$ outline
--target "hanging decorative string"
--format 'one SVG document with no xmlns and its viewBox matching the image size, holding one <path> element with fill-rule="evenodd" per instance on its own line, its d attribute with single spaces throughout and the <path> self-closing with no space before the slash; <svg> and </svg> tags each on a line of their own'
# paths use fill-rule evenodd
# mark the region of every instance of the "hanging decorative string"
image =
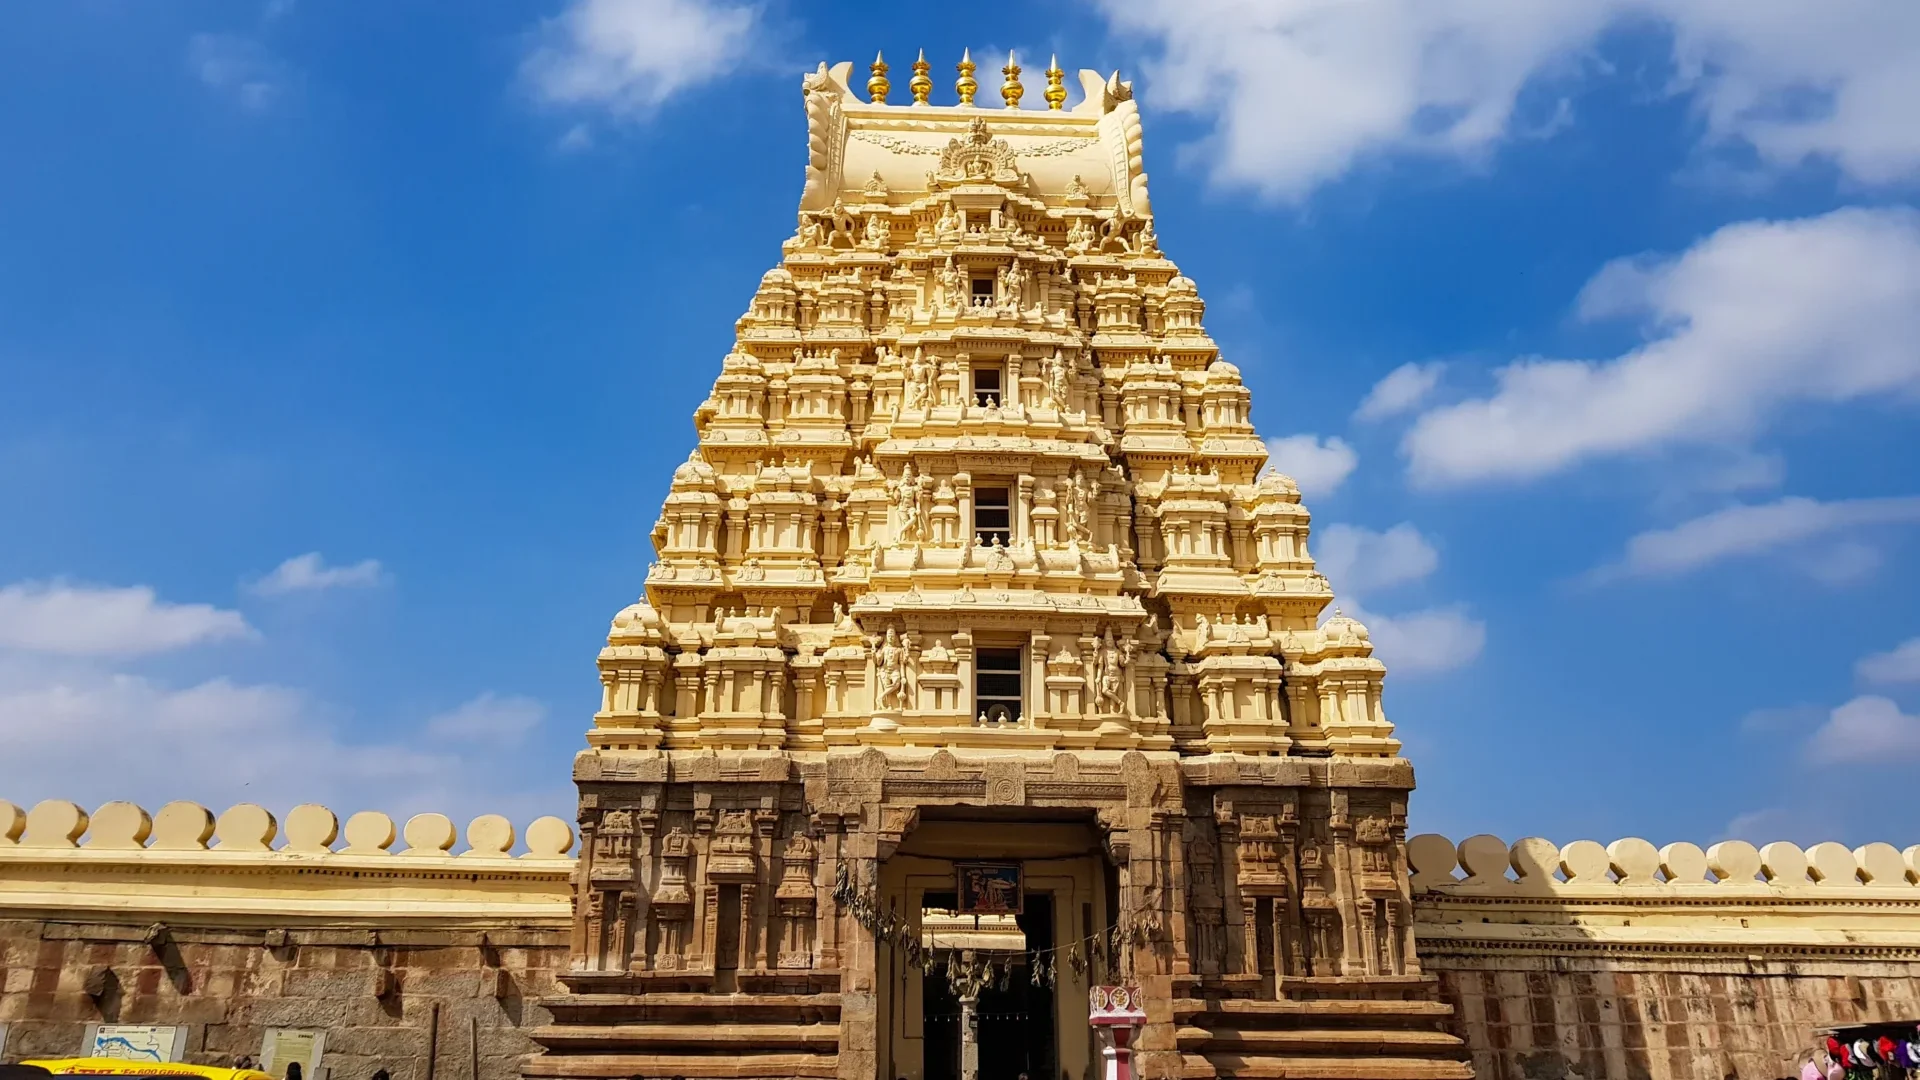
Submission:
<svg viewBox="0 0 1920 1080">
<path fill-rule="evenodd" d="M 943 966 L 950 987 L 957 996 L 975 995 L 985 986 L 1007 987 L 1015 966 L 1026 966 L 1032 985 L 1054 989 L 1062 957 L 1076 974 L 1084 974 L 1097 959 L 1108 971 L 1131 975 L 1134 954 L 1124 944 L 1146 948 L 1160 928 L 1156 913 L 1122 912 L 1112 927 L 1048 948 L 1000 952 L 998 958 L 964 963 L 954 956 L 938 958 L 939 941 L 930 934 L 924 941 L 913 932 L 911 922 L 891 909 L 884 909 L 853 883 L 847 862 L 837 865 L 832 899 L 879 942 L 902 951 L 907 966 L 916 968 L 924 975 L 931 975 L 937 966 Z M 1002 968 L 997 979 L 992 972 L 996 963 Z"/>
</svg>

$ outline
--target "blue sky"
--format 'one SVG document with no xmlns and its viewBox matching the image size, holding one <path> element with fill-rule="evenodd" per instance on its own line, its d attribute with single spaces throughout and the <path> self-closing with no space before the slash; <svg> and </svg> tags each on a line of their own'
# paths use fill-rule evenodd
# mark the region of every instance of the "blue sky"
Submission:
<svg viewBox="0 0 1920 1080">
<path fill-rule="evenodd" d="M 956 27 L 951 7 L 588 0 L 533 5 L 76 3 L 12 9 L 0 58 L 0 540 L 0 799 L 260 801 L 529 817 L 571 809 L 567 766 L 599 696 L 592 661 L 611 614 L 638 594 L 663 488 L 754 285 L 791 229 L 804 155 L 799 72 L 886 49 L 902 90 L 914 48 L 926 48 L 943 103 L 962 47 L 992 73 L 1017 48 L 1034 104 L 1047 54 L 1136 80 L 1161 243 L 1209 299 L 1208 326 L 1255 393 L 1255 419 L 1316 513 L 1316 553 L 1389 662 L 1388 709 L 1419 772 L 1415 830 L 1575 839 L 1920 841 L 1920 809 L 1896 794 L 1920 762 L 1920 125 L 1920 8 L 1900 0 L 1831 3 L 1813 24 L 1799 2 L 1480 2 L 1035 4 L 999 13 L 991 30 Z"/>
</svg>

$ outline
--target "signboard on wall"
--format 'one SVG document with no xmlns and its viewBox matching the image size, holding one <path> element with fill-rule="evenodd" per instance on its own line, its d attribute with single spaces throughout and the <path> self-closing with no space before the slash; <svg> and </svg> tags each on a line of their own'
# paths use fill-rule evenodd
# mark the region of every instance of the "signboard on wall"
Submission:
<svg viewBox="0 0 1920 1080">
<path fill-rule="evenodd" d="M 299 1080 L 316 1080 L 320 1075 L 325 1036 L 325 1031 L 275 1028 L 264 1033 L 260 1059 L 262 1071 L 279 1080 L 291 1078 L 290 1065 L 297 1065 L 299 1069 Z"/>
<path fill-rule="evenodd" d="M 175 1062 L 180 1060 L 185 1042 L 185 1028 L 180 1026 L 121 1025 L 114 1024 L 88 1024 L 85 1030 L 80 1056 L 147 1062 Z"/>
<path fill-rule="evenodd" d="M 960 914 L 983 915 L 1020 914 L 1024 908 L 1022 866 L 1017 863 L 958 863 L 956 887 L 958 910 Z"/>
</svg>

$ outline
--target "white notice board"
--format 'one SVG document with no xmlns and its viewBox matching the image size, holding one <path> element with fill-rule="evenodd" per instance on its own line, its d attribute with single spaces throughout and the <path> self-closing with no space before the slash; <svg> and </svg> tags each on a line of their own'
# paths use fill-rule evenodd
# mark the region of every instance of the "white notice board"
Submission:
<svg viewBox="0 0 1920 1080">
<path fill-rule="evenodd" d="M 324 1048 L 325 1032 L 317 1030 L 287 1029 L 267 1029 L 263 1037 L 260 1069 L 278 1080 L 284 1080 L 288 1073 L 288 1065 L 294 1063 L 300 1064 L 302 1080 L 318 1080 Z"/>
</svg>

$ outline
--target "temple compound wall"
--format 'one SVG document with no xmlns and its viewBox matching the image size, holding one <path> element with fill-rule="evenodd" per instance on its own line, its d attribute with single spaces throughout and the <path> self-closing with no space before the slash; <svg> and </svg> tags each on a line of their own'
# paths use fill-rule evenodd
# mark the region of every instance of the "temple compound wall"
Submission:
<svg viewBox="0 0 1920 1080">
<path fill-rule="evenodd" d="M 193 804 L 172 804 L 151 816 L 124 802 L 87 813 L 57 801 L 24 813 L 0 803 L 0 1021 L 9 1031 L 0 1059 L 72 1055 L 89 1023 L 184 1024 L 188 1060 L 225 1066 L 260 1052 L 262 1033 L 273 1027 L 327 1030 L 326 1059 L 332 1080 L 363 1080 L 382 1067 L 396 1080 L 509 1080 L 543 1041 L 559 1041 L 546 1001 L 561 994 L 576 922 L 571 892 L 590 868 L 569 854 L 571 833 L 553 818 L 532 825 L 518 856 L 512 827 L 499 818 L 476 819 L 461 836 L 438 814 L 408 821 L 403 838 L 383 814 L 354 814 L 342 835 L 330 811 L 300 806 L 281 823 L 259 807 L 239 806 L 217 818 Z M 1553 843 L 1411 837 L 1413 946 L 1474 1072 L 1481 1079 L 1628 1077 L 1764 1080 L 1794 1074 L 1819 1026 L 1920 1016 L 1920 848 L 1721 844 Z M 900 865 L 938 857 L 970 839 L 936 821 L 881 833 L 878 844 L 913 836 Z M 1222 962 L 1265 949 L 1255 920 L 1222 918 Z M 828 989 L 810 1021 L 779 1025 L 782 1040 L 833 1042 Z M 1078 826 L 1027 829 L 1013 854 L 1043 857 Z M 765 982 L 777 982 L 781 954 L 792 962 L 801 940 L 776 929 Z M 1279 990 L 1312 1002 L 1318 984 L 1309 964 Z M 905 1005 L 887 998 L 898 979 L 876 978 L 870 991 L 876 1014 Z M 698 987 L 701 955 L 692 941 L 673 966 Z M 1060 870 L 1051 875 L 1089 894 L 1099 888 Z M 903 894 L 916 874 L 908 869 L 887 887 Z M 765 1034 L 734 1031 L 736 1047 Z M 690 1022 L 681 1038 L 710 1035 Z M 1097 772 L 1070 782 L 1105 783 Z"/>
<path fill-rule="evenodd" d="M 108 803 L 91 814 L 57 800 L 23 811 L 0 802 L 0 1060 L 77 1055 L 89 1024 L 182 1026 L 184 1060 L 224 1067 L 259 1057 L 269 1028 L 326 1032 L 323 1065 L 334 1080 L 363 1080 L 382 1068 L 395 1080 L 511 1080 L 534 1045 L 525 1033 L 548 1018 L 540 1002 L 555 990 L 554 973 L 566 966 L 573 831 L 554 817 L 533 822 L 520 844 L 511 823 L 491 814 L 474 820 L 460 837 L 441 814 L 419 815 L 406 823 L 403 837 L 384 813 L 355 813 L 344 826 L 322 806 L 298 806 L 281 822 L 259 806 L 237 806 L 216 817 L 194 803 L 171 803 L 152 815 L 129 803 Z"/>
<path fill-rule="evenodd" d="M 1657 848 L 1641 838 L 1566 844 L 1529 837 L 1511 845 L 1484 834 L 1456 844 L 1438 835 L 1410 839 L 1418 953 L 1456 1011 L 1452 1028 L 1468 1043 L 1475 1075 L 1483 1080 L 1584 1077 L 1714 1080 L 1798 1076 L 1820 1027 L 1920 1018 L 1920 847 L 1818 845 L 1719 843 L 1706 849 L 1680 842 Z"/>
</svg>

